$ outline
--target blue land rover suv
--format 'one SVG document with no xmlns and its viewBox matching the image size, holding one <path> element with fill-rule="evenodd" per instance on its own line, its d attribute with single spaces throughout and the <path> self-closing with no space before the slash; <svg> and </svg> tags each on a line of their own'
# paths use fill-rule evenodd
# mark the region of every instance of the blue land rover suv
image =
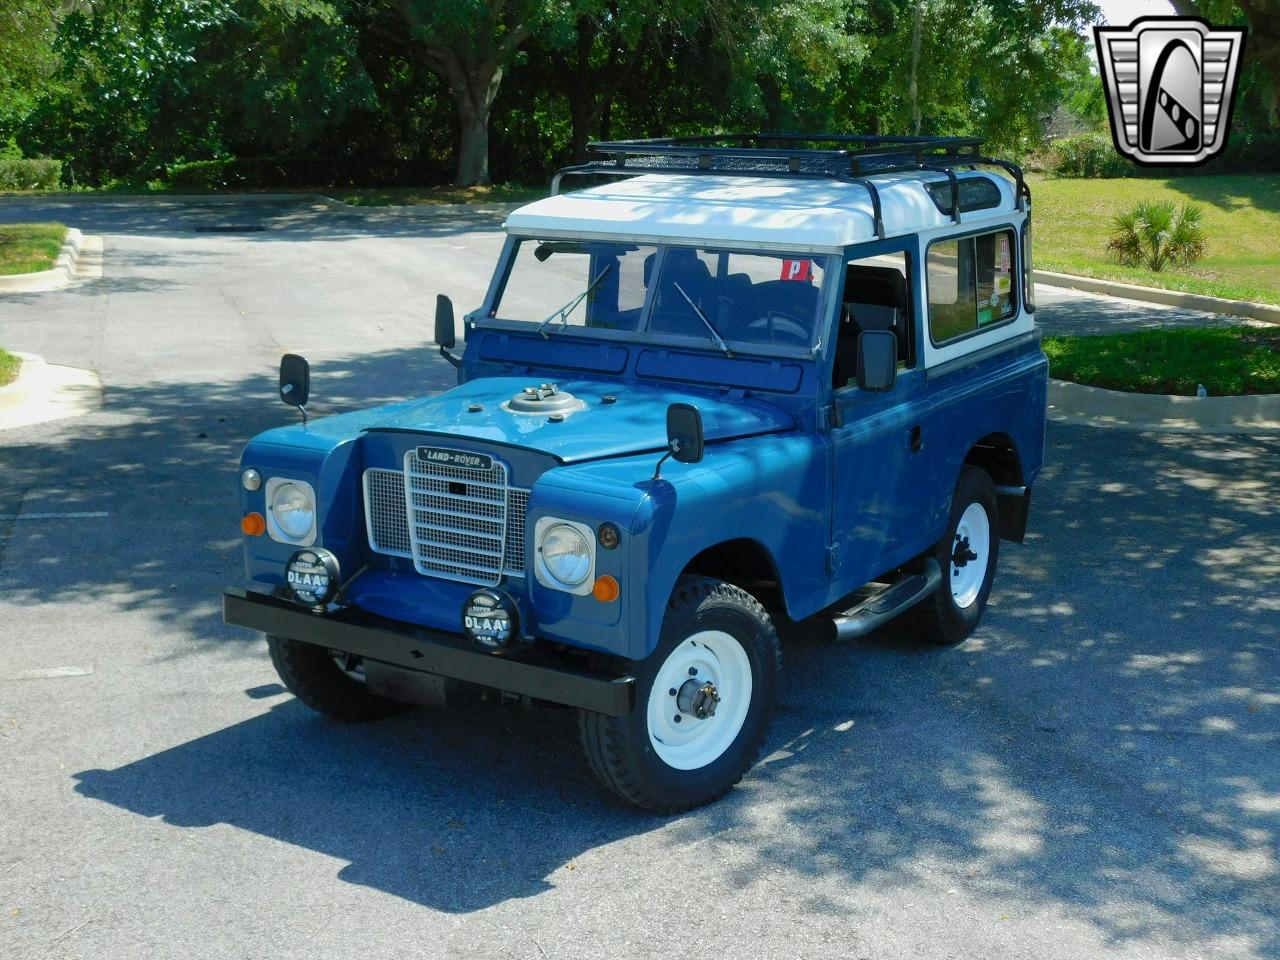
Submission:
<svg viewBox="0 0 1280 960">
<path fill-rule="evenodd" d="M 297 355 L 281 361 L 281 398 L 303 410 L 302 423 L 262 433 L 247 445 L 240 465 L 248 588 L 225 591 L 225 620 L 263 632 L 282 682 L 303 702 L 332 717 L 361 722 L 473 690 L 577 708 L 587 761 L 599 780 L 629 803 L 668 813 L 707 803 L 734 786 L 760 754 L 769 731 L 781 670 L 779 631 L 821 630 L 837 641 L 862 636 L 899 615 L 919 637 L 957 645 L 975 629 L 990 595 L 1001 540 L 1022 542 L 1044 447 L 1047 365 L 1032 314 L 1029 191 L 1016 165 L 983 155 L 978 139 L 743 135 L 595 143 L 590 162 L 558 172 L 549 197 L 513 211 L 485 300 L 463 318 L 465 348 L 459 352 L 452 304 L 438 297 L 435 335 L 442 356 L 457 368 L 458 386 L 439 395 L 305 422 L 310 370 Z"/>
</svg>

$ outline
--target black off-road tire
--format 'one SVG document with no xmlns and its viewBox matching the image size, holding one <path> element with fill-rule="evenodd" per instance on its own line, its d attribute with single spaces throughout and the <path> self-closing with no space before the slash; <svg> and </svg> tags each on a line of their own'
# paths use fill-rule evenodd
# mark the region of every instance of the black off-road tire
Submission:
<svg viewBox="0 0 1280 960">
<path fill-rule="evenodd" d="M 954 645 L 965 641 L 977 626 L 984 612 L 994 579 L 999 553 L 999 529 L 998 504 L 992 479 L 983 469 L 965 464 L 960 471 L 951 506 L 947 533 L 927 555 L 935 558 L 944 576 L 938 590 L 910 610 L 903 618 L 922 638 L 940 645 Z M 989 547 L 984 558 L 986 565 L 983 581 L 976 598 L 965 607 L 957 606 L 952 589 L 953 559 L 957 538 L 957 528 L 964 513 L 972 504 L 978 504 L 986 512 L 989 532 Z"/>
<path fill-rule="evenodd" d="M 334 660 L 329 650 L 319 646 L 268 634 L 266 638 L 273 664 L 284 685 L 297 699 L 313 709 L 335 720 L 355 723 L 375 721 L 395 715 L 408 709 L 408 705 L 371 694 L 360 681 L 345 674 Z"/>
<path fill-rule="evenodd" d="M 650 657 L 641 662 L 613 661 L 636 676 L 636 706 L 628 716 L 612 717 L 584 710 L 578 712 L 581 741 L 590 768 L 601 783 L 627 802 L 655 813 L 672 814 L 698 807 L 717 799 L 739 782 L 761 753 L 772 721 L 781 662 L 780 642 L 767 612 L 755 597 L 738 587 L 709 577 L 683 577 L 669 600 L 658 646 Z M 648 730 L 647 708 L 654 681 L 670 654 L 690 637 L 703 630 L 720 630 L 737 640 L 749 661 L 752 680 L 751 700 L 743 723 L 733 742 L 713 761 L 697 769 L 684 770 L 671 767 L 656 753 Z"/>
</svg>

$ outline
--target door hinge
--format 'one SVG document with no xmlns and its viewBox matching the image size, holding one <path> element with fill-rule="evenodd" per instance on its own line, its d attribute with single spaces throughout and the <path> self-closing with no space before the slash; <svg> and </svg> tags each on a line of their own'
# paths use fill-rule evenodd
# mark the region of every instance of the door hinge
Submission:
<svg viewBox="0 0 1280 960">
<path fill-rule="evenodd" d="M 839 544 L 835 544 L 828 547 L 826 553 L 827 568 L 830 573 L 834 573 L 838 570 L 840 563 L 840 554 L 841 552 Z"/>
</svg>

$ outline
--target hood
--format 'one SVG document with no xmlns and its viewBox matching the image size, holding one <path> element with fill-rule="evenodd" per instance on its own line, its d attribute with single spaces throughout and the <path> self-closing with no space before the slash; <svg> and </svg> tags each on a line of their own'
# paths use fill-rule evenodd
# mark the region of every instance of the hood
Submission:
<svg viewBox="0 0 1280 960">
<path fill-rule="evenodd" d="M 534 397 L 524 390 L 541 385 L 529 377 L 485 377 L 467 382 L 442 394 L 400 406 L 367 430 L 404 430 L 442 436 L 458 436 L 545 452 L 565 463 L 651 451 L 662 451 L 666 446 L 666 408 L 672 403 L 685 401 L 700 408 L 707 442 L 792 429 L 793 418 L 778 406 L 756 399 L 705 393 L 681 387 L 577 379 L 556 381 L 557 394 Z"/>
</svg>

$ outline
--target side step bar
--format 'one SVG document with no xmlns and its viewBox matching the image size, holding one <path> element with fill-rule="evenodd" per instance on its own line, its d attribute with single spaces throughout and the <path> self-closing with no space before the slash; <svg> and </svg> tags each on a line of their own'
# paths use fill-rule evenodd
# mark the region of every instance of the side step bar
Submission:
<svg viewBox="0 0 1280 960">
<path fill-rule="evenodd" d="M 928 557 L 922 572 L 905 575 L 900 579 L 831 619 L 835 640 L 848 641 L 865 636 L 935 592 L 942 585 L 942 573 L 936 560 Z"/>
</svg>

